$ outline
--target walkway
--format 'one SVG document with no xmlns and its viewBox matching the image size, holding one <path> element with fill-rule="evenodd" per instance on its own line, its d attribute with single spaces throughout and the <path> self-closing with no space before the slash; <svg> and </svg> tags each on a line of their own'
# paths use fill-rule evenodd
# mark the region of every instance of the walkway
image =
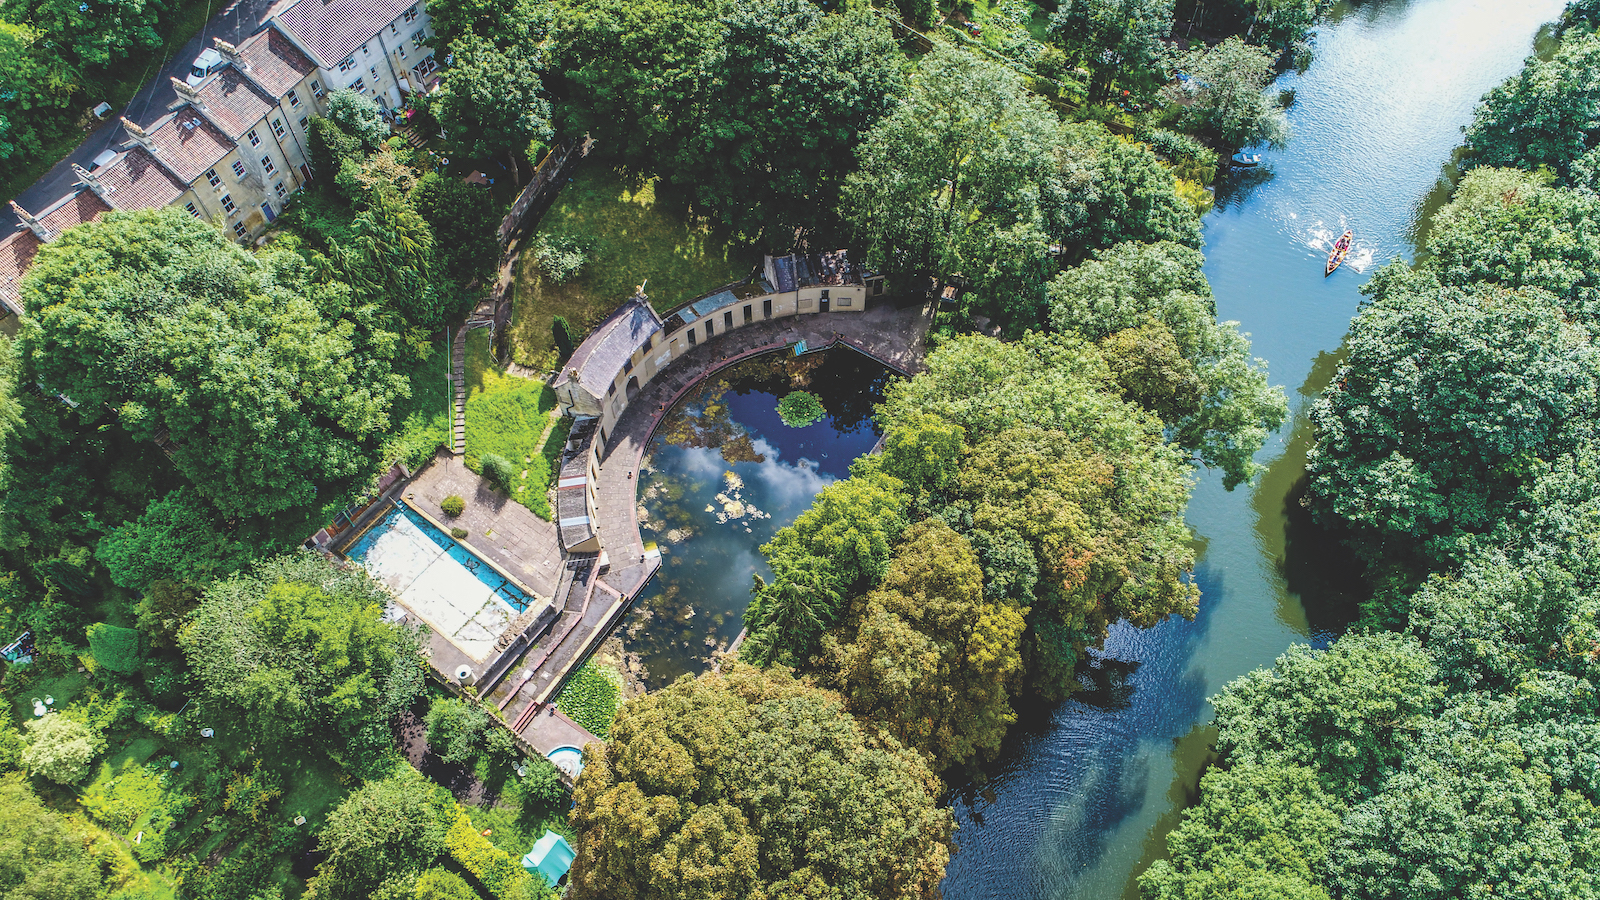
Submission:
<svg viewBox="0 0 1600 900">
<path fill-rule="evenodd" d="M 492 327 L 494 323 L 493 315 L 494 305 L 491 299 L 479 303 L 463 325 L 458 329 L 452 344 L 452 373 L 454 393 L 454 409 L 452 431 L 452 450 L 458 457 L 466 452 L 465 411 L 468 392 L 464 368 L 467 333 L 474 329 Z"/>
<path fill-rule="evenodd" d="M 735 362 L 804 340 L 811 350 L 839 342 L 848 344 L 907 374 L 921 370 L 925 353 L 925 336 L 932 321 L 932 305 L 898 309 L 883 301 L 862 313 L 833 312 L 785 317 L 738 328 L 703 343 L 674 362 L 670 368 L 653 379 L 623 413 L 603 450 L 598 481 L 598 531 L 611 563 L 611 570 L 602 581 L 631 599 L 660 565 L 655 555 L 647 559 L 637 519 L 637 472 L 643 452 L 663 416 L 676 400 L 710 374 Z"/>
</svg>

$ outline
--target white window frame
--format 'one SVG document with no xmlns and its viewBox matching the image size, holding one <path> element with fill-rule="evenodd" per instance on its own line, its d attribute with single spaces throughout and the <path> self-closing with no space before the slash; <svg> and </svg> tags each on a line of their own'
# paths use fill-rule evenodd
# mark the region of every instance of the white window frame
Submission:
<svg viewBox="0 0 1600 900">
<path fill-rule="evenodd" d="M 266 174 L 273 174 L 276 170 L 275 165 L 269 155 L 262 155 L 261 162 L 264 170 Z"/>
<path fill-rule="evenodd" d="M 233 202 L 230 194 L 224 194 L 220 201 L 223 209 L 230 217 L 236 213 L 238 208 Z"/>
</svg>

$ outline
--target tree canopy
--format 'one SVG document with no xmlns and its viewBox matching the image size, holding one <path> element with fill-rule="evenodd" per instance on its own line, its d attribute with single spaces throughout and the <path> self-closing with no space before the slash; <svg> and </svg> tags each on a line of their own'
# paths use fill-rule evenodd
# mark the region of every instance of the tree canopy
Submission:
<svg viewBox="0 0 1600 900">
<path fill-rule="evenodd" d="M 1530 58 L 1522 71 L 1486 94 L 1466 132 L 1466 141 L 1473 151 L 1473 160 L 1485 166 L 1510 166 L 1530 170 L 1547 167 L 1562 177 L 1570 172 L 1574 162 L 1600 143 L 1600 34 L 1574 33 L 1548 59 Z"/>
</svg>

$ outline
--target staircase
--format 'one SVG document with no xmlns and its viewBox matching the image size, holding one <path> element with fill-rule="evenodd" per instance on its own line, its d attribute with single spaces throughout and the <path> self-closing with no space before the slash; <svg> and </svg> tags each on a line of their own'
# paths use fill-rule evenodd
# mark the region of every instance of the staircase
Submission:
<svg viewBox="0 0 1600 900">
<path fill-rule="evenodd" d="M 464 368 L 466 339 L 469 331 L 478 328 L 492 328 L 494 324 L 492 315 L 481 309 L 475 311 L 458 331 L 452 344 L 452 375 L 454 390 L 454 410 L 452 430 L 452 452 L 457 455 L 463 455 L 466 449 L 465 426 L 465 407 L 467 396 Z"/>
<path fill-rule="evenodd" d="M 398 136 L 414 149 L 421 149 L 426 145 L 427 139 L 408 126 L 403 126 L 397 125 L 392 130 L 394 134 Z"/>
</svg>

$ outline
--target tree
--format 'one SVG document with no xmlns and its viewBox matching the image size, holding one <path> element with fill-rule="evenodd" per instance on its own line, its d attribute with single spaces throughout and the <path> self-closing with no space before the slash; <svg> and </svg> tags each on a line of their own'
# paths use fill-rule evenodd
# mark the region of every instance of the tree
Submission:
<svg viewBox="0 0 1600 900">
<path fill-rule="evenodd" d="M 1395 768 L 1415 745 L 1417 727 L 1436 712 L 1442 693 L 1433 659 L 1414 639 L 1386 632 L 1347 635 L 1323 652 L 1297 644 L 1278 658 L 1273 670 L 1258 669 L 1234 681 L 1213 701 L 1219 733 L 1218 746 L 1234 764 L 1307 767 L 1315 771 L 1329 795 L 1346 800 L 1369 789 Z"/>
<path fill-rule="evenodd" d="M 113 841 L 42 804 L 19 775 L 0 776 L 0 889 L 9 900 L 102 900 L 111 892 L 125 885 L 137 868 L 124 852 L 119 852 Z"/>
<path fill-rule="evenodd" d="M 235 539 L 210 505 L 191 488 L 183 487 L 150 504 L 143 515 L 112 530 L 96 545 L 96 558 L 105 565 L 110 578 L 120 586 L 141 591 L 159 578 L 198 585 L 246 567 L 261 543 Z"/>
<path fill-rule="evenodd" d="M 1250 344 L 1234 322 L 1217 323 L 1209 286 L 1200 270 L 1203 259 L 1197 250 L 1166 242 L 1146 245 L 1127 243 L 1096 253 L 1093 258 L 1059 275 L 1050 286 L 1052 327 L 1096 342 L 1126 396 L 1158 415 L 1172 427 L 1175 442 L 1224 472 L 1224 484 L 1229 489 L 1250 479 L 1259 468 L 1252 459 L 1270 433 L 1280 427 L 1288 412 L 1282 389 L 1268 385 L 1263 361 L 1250 357 Z"/>
<path fill-rule="evenodd" d="M 363 150 L 369 153 L 377 150 L 389 136 L 390 128 L 383 119 L 377 103 L 367 95 L 348 89 L 335 91 L 329 95 L 327 118 L 338 126 L 343 133 L 359 141 Z"/>
<path fill-rule="evenodd" d="M 413 190 L 412 199 L 418 212 L 427 223 L 434 237 L 435 271 L 448 277 L 463 289 L 473 282 L 487 283 L 496 270 L 501 255 L 497 237 L 501 216 L 497 214 L 492 196 L 483 187 L 430 172 L 421 177 Z"/>
<path fill-rule="evenodd" d="M 445 835 L 455 806 L 435 803 L 436 788 L 410 766 L 400 766 L 391 776 L 365 784 L 350 794 L 329 815 L 319 835 L 318 848 L 325 855 L 308 887 L 308 895 L 323 900 L 364 900 L 387 879 L 395 875 L 426 870 L 445 849 Z"/>
<path fill-rule="evenodd" d="M 319 308 L 323 290 L 286 249 L 262 258 L 250 255 L 210 226 L 175 209 L 113 214 L 64 234 L 41 249 L 22 287 L 28 311 L 17 345 L 26 378 L 72 398 L 84 423 L 115 425 L 140 442 L 168 437 L 173 463 L 224 517 L 315 511 L 363 484 L 375 468 L 392 401 L 406 386 L 393 371 L 393 343 L 373 342 L 351 322 L 328 321 Z"/>
<path fill-rule="evenodd" d="M 254 733 L 270 745 L 281 745 L 315 736 L 339 746 L 380 714 L 406 704 L 386 698 L 386 687 L 398 672 L 417 668 L 416 646 L 381 616 L 390 598 L 382 585 L 360 570 L 340 571 L 321 559 L 307 555 L 283 557 L 258 564 L 252 572 L 213 583 L 178 638 L 207 705 L 242 716 Z"/>
<path fill-rule="evenodd" d="M 626 704 L 619 713 L 608 745 L 591 745 L 576 791 L 572 819 L 577 848 L 569 891 L 574 900 L 597 897 L 631 900 L 671 897 L 719 898 L 796 896 L 856 896 L 886 898 L 932 898 L 947 863 L 951 818 L 934 800 L 939 784 L 917 755 L 889 739 L 875 739 L 855 724 L 835 695 L 804 685 L 782 669 L 758 670 L 735 662 L 722 671 L 685 679 Z"/>
<path fill-rule="evenodd" d="M 867 596 L 850 640 L 838 648 L 834 662 L 847 704 L 856 715 L 882 724 L 904 744 L 923 753 L 936 771 L 995 755 L 1015 714 L 1008 699 L 1019 688 L 1023 665 L 1019 652 L 1026 612 L 1007 604 L 985 602 L 982 571 L 971 545 L 942 521 L 928 519 L 908 529 L 882 584 Z"/>
<path fill-rule="evenodd" d="M 154 649 L 163 650 L 177 647 L 177 636 L 183 620 L 198 604 L 200 597 L 200 589 L 187 585 L 159 579 L 150 583 L 139 604 L 136 624 L 147 645 Z"/>
<path fill-rule="evenodd" d="M 961 426 L 932 415 L 914 413 L 885 430 L 881 460 L 882 472 L 900 480 L 914 497 L 942 495 L 949 487 L 957 474 L 965 447 L 965 431 Z"/>
<path fill-rule="evenodd" d="M 137 671 L 140 663 L 140 644 L 139 633 L 135 630 L 100 622 L 89 627 L 86 634 L 91 653 L 98 664 L 111 671 L 127 674 Z"/>
<path fill-rule="evenodd" d="M 430 707 L 426 718 L 429 749 L 447 763 L 472 763 L 483 749 L 485 733 L 489 726 L 488 714 L 480 707 L 455 698 L 446 698 L 435 701 Z"/>
<path fill-rule="evenodd" d="M 1396 264 L 1383 270 L 1363 289 L 1375 298 L 1356 318 L 1347 342 L 1347 361 L 1311 413 L 1317 444 L 1308 454 L 1309 496 L 1313 512 L 1322 520 L 1349 524 L 1354 546 L 1371 561 L 1402 560 L 1412 555 L 1434 565 L 1461 560 L 1476 540 L 1523 503 L 1524 490 L 1550 462 L 1593 440 L 1588 411 L 1595 402 L 1599 358 L 1584 329 L 1563 319 L 1550 297 L 1536 290 L 1514 292 L 1492 287 L 1448 288 Z"/>
<path fill-rule="evenodd" d="M 1172 242 L 1197 249 L 1200 244 L 1199 221 L 1192 205 L 1177 194 L 1173 168 L 1161 162 L 1146 145 L 1114 135 L 1099 123 L 1088 122 L 1063 125 L 1057 154 L 1063 206 L 1059 224 L 1050 231 L 1060 244 L 1065 262 L 1081 261 L 1089 252 L 1125 242 Z"/>
<path fill-rule="evenodd" d="M 1050 17 L 1051 34 L 1065 49 L 1072 64 L 1088 66 L 1092 73 L 1088 94 L 1089 103 L 1101 103 L 1110 98 L 1112 83 L 1123 83 L 1138 88 L 1154 77 L 1162 58 L 1162 43 L 1173 28 L 1173 0 L 1068 0 Z"/>
<path fill-rule="evenodd" d="M 1522 71 L 1486 94 L 1466 132 L 1466 142 L 1472 149 L 1474 163 L 1491 166 L 1510 166 L 1530 170 L 1546 166 L 1561 176 L 1567 175 L 1573 163 L 1600 142 L 1600 35 L 1575 33 L 1562 41 L 1550 59 L 1529 58 Z"/>
<path fill-rule="evenodd" d="M 536 46 L 523 42 L 504 50 L 485 37 L 466 33 L 451 42 L 452 64 L 446 71 L 437 93 L 430 99 L 430 108 L 447 130 L 475 156 L 494 157 L 506 152 L 514 157 L 536 155 L 536 146 L 549 141 L 553 135 L 549 102 L 544 98 L 539 72 L 544 67 Z"/>
<path fill-rule="evenodd" d="M 1330 845 L 1339 835 L 1344 806 L 1321 789 L 1314 771 L 1303 767 L 1247 765 L 1211 770 L 1202 778 L 1200 803 L 1186 810 L 1182 824 L 1165 838 L 1170 858 L 1157 861 L 1139 878 L 1141 896 L 1147 900 L 1239 900 L 1270 897 L 1285 900 L 1325 900 L 1329 895 L 1320 883 Z"/>
<path fill-rule="evenodd" d="M 1289 139 L 1288 124 L 1283 111 L 1265 92 L 1275 77 L 1275 55 L 1255 48 L 1234 36 L 1211 48 L 1190 51 L 1179 64 L 1190 79 L 1187 83 L 1170 87 L 1174 100 L 1182 99 L 1188 108 L 1187 125 L 1214 142 L 1219 149 L 1231 153 L 1239 148 L 1259 144 L 1280 147 Z"/>
<path fill-rule="evenodd" d="M 90 761 L 104 749 L 104 743 L 100 736 L 87 725 L 57 712 L 51 712 L 40 718 L 32 719 L 25 723 L 25 740 L 27 747 L 21 758 L 22 765 L 30 772 L 67 786 L 78 783 L 88 776 Z"/>
</svg>

